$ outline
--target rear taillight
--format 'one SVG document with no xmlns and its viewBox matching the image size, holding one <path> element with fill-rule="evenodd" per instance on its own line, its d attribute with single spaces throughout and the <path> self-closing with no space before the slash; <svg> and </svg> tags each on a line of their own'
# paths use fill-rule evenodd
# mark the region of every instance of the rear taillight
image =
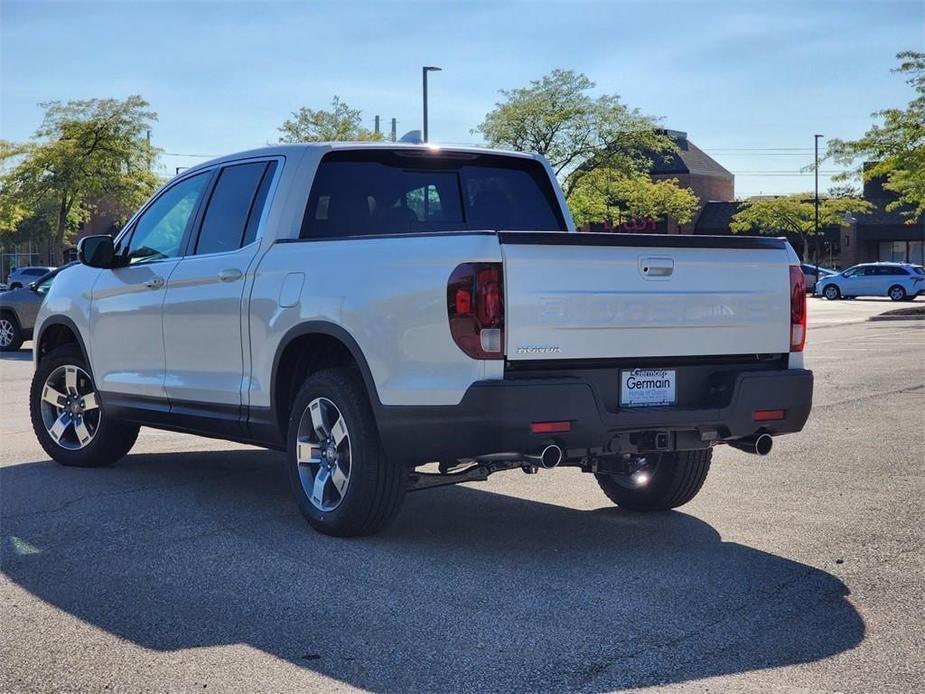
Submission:
<svg viewBox="0 0 925 694">
<path fill-rule="evenodd" d="M 790 266 L 790 352 L 803 352 L 806 338 L 807 313 L 805 283 L 803 272 L 801 266 Z"/>
<path fill-rule="evenodd" d="M 501 263 L 466 263 L 458 266 L 449 277 L 447 289 L 448 318 L 452 337 L 461 350 L 471 357 L 479 359 L 503 359 L 504 327 L 503 279 Z"/>
</svg>

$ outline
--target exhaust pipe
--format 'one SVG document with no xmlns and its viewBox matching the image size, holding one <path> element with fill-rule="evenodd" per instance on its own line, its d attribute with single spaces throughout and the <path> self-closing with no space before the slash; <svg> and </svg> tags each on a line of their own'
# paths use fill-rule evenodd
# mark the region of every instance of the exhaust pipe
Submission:
<svg viewBox="0 0 925 694">
<path fill-rule="evenodd" d="M 727 441 L 726 443 L 739 450 L 749 453 L 758 455 L 763 457 L 769 454 L 773 445 L 773 440 L 771 436 L 765 432 L 761 434 L 736 440 Z"/>
<path fill-rule="evenodd" d="M 563 452 L 560 446 L 556 444 L 549 444 L 542 449 L 539 453 L 526 455 L 525 458 L 529 462 L 545 469 L 552 469 L 558 466 L 562 462 L 563 456 Z"/>
</svg>

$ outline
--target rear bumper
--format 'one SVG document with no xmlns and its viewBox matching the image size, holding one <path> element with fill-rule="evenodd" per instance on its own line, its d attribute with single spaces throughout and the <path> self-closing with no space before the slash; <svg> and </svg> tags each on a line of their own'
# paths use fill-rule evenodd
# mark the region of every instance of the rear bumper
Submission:
<svg viewBox="0 0 925 694">
<path fill-rule="evenodd" d="M 379 407 L 376 414 L 383 445 L 390 459 L 409 464 L 474 457 L 498 452 L 533 452 L 553 438 L 567 450 L 606 448 L 617 435 L 627 440 L 636 432 L 670 432 L 671 449 L 690 449 L 707 447 L 710 440 L 748 437 L 760 431 L 774 435 L 801 431 L 809 415 L 812 401 L 813 373 L 802 369 L 739 371 L 727 374 L 725 385 L 719 391 L 714 387 L 696 400 L 709 402 L 708 406 L 620 408 L 612 395 L 608 375 L 511 379 L 477 382 L 470 387 L 459 405 L 428 407 Z M 570 421 L 570 432 L 552 435 L 530 433 L 531 422 Z M 753 411 L 784 409 L 783 420 L 756 423 Z"/>
</svg>

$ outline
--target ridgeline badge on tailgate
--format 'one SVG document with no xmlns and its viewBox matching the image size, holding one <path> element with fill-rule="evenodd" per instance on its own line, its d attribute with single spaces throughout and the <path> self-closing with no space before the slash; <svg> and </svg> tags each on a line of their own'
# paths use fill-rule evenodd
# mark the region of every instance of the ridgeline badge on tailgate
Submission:
<svg viewBox="0 0 925 694">
<path fill-rule="evenodd" d="M 557 354 L 561 352 L 559 345 L 528 345 L 526 346 L 519 346 L 516 350 L 518 354 Z"/>
</svg>

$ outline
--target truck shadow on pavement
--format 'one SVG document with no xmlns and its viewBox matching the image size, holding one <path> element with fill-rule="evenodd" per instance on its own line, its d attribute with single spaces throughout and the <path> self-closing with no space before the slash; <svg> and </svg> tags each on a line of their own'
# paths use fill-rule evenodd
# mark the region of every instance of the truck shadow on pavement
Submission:
<svg viewBox="0 0 925 694">
<path fill-rule="evenodd" d="M 864 622 L 847 599 L 847 586 L 822 570 L 722 539 L 713 527 L 688 514 L 630 515 L 609 506 L 587 512 L 493 493 L 490 482 L 479 489 L 456 487 L 409 495 L 399 521 L 381 536 L 343 541 L 318 535 L 306 526 L 291 501 L 280 454 L 239 450 L 132 455 L 110 469 L 66 469 L 46 461 L 7 467 L 0 471 L 2 519 L 2 573 L 31 594 L 91 625 L 146 648 L 168 651 L 243 642 L 306 669 L 373 691 L 599 691 L 664 684 L 820 660 L 856 646 L 864 637 Z M 547 479 L 561 475 L 596 500 L 599 492 L 592 478 L 558 470 Z"/>
</svg>

